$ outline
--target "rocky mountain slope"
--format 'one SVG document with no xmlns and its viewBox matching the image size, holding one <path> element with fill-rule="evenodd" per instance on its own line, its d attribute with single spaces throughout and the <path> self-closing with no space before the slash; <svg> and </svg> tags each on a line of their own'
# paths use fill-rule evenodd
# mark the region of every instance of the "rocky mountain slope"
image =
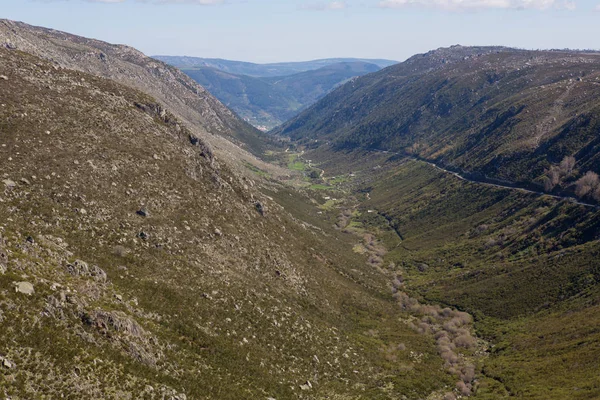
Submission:
<svg viewBox="0 0 600 400">
<path fill-rule="evenodd" d="M 255 77 L 271 77 L 286 76 L 308 71 L 315 70 L 335 64 L 344 63 L 352 63 L 356 62 L 374 64 L 381 68 L 384 68 L 397 63 L 396 61 L 381 59 L 339 58 L 324 59 L 300 62 L 287 62 L 260 64 L 230 60 L 206 58 L 182 56 L 163 56 L 159 55 L 153 57 L 164 62 L 182 69 L 191 69 L 203 67 L 212 68 L 225 72 L 238 75 L 243 75 Z"/>
<path fill-rule="evenodd" d="M 187 122 L 194 129 L 194 133 L 216 147 L 225 149 L 222 153 L 237 152 L 240 145 L 255 153 L 260 153 L 263 149 L 263 141 L 257 137 L 261 134 L 248 124 L 241 120 L 207 91 L 179 70 L 159 61 L 146 56 L 137 50 L 123 45 L 115 45 L 58 31 L 7 20 L 0 20 L 0 43 L 5 47 L 21 50 L 49 60 L 58 66 L 81 71 L 111 79 L 150 94 L 167 110 Z M 236 146 L 229 146 L 229 141 L 235 142 Z"/>
<path fill-rule="evenodd" d="M 480 178 L 514 183 L 537 189 L 572 194 L 578 190 L 575 181 L 589 172 L 600 173 L 598 126 L 600 83 L 600 54 L 571 51 L 530 51 L 489 47 L 453 47 L 415 56 L 405 62 L 348 83 L 275 131 L 303 143 L 319 140 L 318 145 L 327 143 L 337 150 L 362 149 L 400 151 L 430 160 Z M 589 189 L 583 197 L 593 198 Z"/>
<path fill-rule="evenodd" d="M 381 69 L 377 65 L 363 62 L 349 62 L 333 64 L 317 69 L 286 76 L 271 77 L 267 78 L 233 74 L 209 67 L 183 68 L 185 73 L 208 90 L 245 120 L 264 130 L 271 129 L 293 117 L 300 111 L 324 96 L 336 87 L 354 77 L 377 71 Z"/>
<path fill-rule="evenodd" d="M 471 318 L 451 308 L 428 307 L 403 294 L 412 307 L 401 308 L 391 294 L 401 294 L 401 284 L 392 287 L 393 266 L 388 272 L 369 260 L 383 251 L 373 237 L 365 254 L 352 251 L 358 239 L 333 228 L 320 214 L 317 200 L 272 180 L 250 179 L 236 172 L 223 157 L 218 163 L 209 145 L 194 133 L 201 128 L 165 109 L 157 98 L 124 84 L 25 52 L 16 39 L 0 49 L 0 393 L 4 398 L 211 399 L 273 398 L 278 399 L 397 399 L 444 398 L 477 386 L 475 341 L 446 353 L 452 360 L 441 358 L 440 340 L 448 347 L 472 334 Z M 416 326 L 428 312 L 427 329 Z M 445 322 L 457 328 L 451 332 L 444 329 Z M 61 48 L 70 49 L 69 38 Z"/>
</svg>

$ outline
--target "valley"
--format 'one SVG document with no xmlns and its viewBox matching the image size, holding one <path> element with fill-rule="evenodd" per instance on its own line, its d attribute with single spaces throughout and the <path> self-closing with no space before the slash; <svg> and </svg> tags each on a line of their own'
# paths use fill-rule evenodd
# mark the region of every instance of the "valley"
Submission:
<svg viewBox="0 0 600 400">
<path fill-rule="evenodd" d="M 156 58 L 179 68 L 209 91 L 246 121 L 263 131 L 268 131 L 286 121 L 317 101 L 338 86 L 355 77 L 380 70 L 396 63 L 388 60 L 336 59 L 317 60 L 310 62 L 267 64 L 254 64 L 223 60 L 218 60 L 187 57 L 157 56 Z"/>
<path fill-rule="evenodd" d="M 393 65 L 384 60 L 338 59 L 264 65 L 187 57 L 148 57 L 133 48 L 0 19 L 0 395 L 11 400 L 39 398 L 168 399 L 369 399 L 436 400 L 521 398 L 551 400 L 600 398 L 600 242 L 598 100 L 600 57 L 596 52 L 519 50 L 503 47 L 453 47 L 434 50 Z M 271 102 L 253 109 L 252 86 Z M 250 120 L 267 109 L 265 120 Z M 262 133 L 255 125 L 274 129 Z"/>
</svg>

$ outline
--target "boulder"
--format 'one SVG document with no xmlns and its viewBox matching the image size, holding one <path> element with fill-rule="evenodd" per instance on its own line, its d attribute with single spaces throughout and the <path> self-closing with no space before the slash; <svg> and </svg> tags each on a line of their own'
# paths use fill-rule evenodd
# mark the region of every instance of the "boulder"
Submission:
<svg viewBox="0 0 600 400">
<path fill-rule="evenodd" d="M 19 282 L 15 283 L 15 291 L 18 293 L 26 294 L 27 295 L 31 295 L 35 293 L 34 286 L 29 282 Z"/>
<path fill-rule="evenodd" d="M 16 187 L 16 183 L 12 180 L 10 179 L 6 179 L 2 181 L 4 184 L 6 188 L 12 188 Z"/>
<path fill-rule="evenodd" d="M 76 260 L 72 263 L 67 264 L 66 268 L 69 273 L 74 276 L 84 276 L 91 277 L 98 281 L 104 282 L 107 278 L 106 272 L 94 264 L 90 266 L 85 262 L 81 260 Z"/>
</svg>

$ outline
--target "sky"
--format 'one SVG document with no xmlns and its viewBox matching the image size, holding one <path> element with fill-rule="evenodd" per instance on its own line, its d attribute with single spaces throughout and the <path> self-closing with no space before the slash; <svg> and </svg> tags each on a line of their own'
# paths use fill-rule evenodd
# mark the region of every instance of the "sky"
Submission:
<svg viewBox="0 0 600 400">
<path fill-rule="evenodd" d="M 415 54 L 450 45 L 501 45 L 531 49 L 565 48 L 600 49 L 600 0 L 311 0 L 1 0 L 0 17 L 65 31 L 79 35 L 132 46 L 149 55 L 182 55 L 231 59 L 262 63 L 340 57 L 381 58 L 402 61 Z"/>
</svg>

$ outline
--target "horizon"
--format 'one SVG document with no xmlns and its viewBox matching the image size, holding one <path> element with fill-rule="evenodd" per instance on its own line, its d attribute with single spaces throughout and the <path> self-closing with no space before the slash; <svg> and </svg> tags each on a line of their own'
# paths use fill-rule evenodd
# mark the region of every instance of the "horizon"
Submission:
<svg viewBox="0 0 600 400">
<path fill-rule="evenodd" d="M 414 55 L 460 43 L 464 46 L 485 45 L 534 50 L 569 49 L 599 49 L 596 37 L 600 36 L 600 4 L 593 0 L 462 0 L 433 1 L 429 0 L 376 0 L 318 1 L 294 0 L 289 2 L 241 0 L 17 0 L 6 0 L 3 18 L 133 47 L 148 55 L 170 55 L 231 60 L 262 64 L 340 58 L 386 59 L 401 62 Z"/>
</svg>

